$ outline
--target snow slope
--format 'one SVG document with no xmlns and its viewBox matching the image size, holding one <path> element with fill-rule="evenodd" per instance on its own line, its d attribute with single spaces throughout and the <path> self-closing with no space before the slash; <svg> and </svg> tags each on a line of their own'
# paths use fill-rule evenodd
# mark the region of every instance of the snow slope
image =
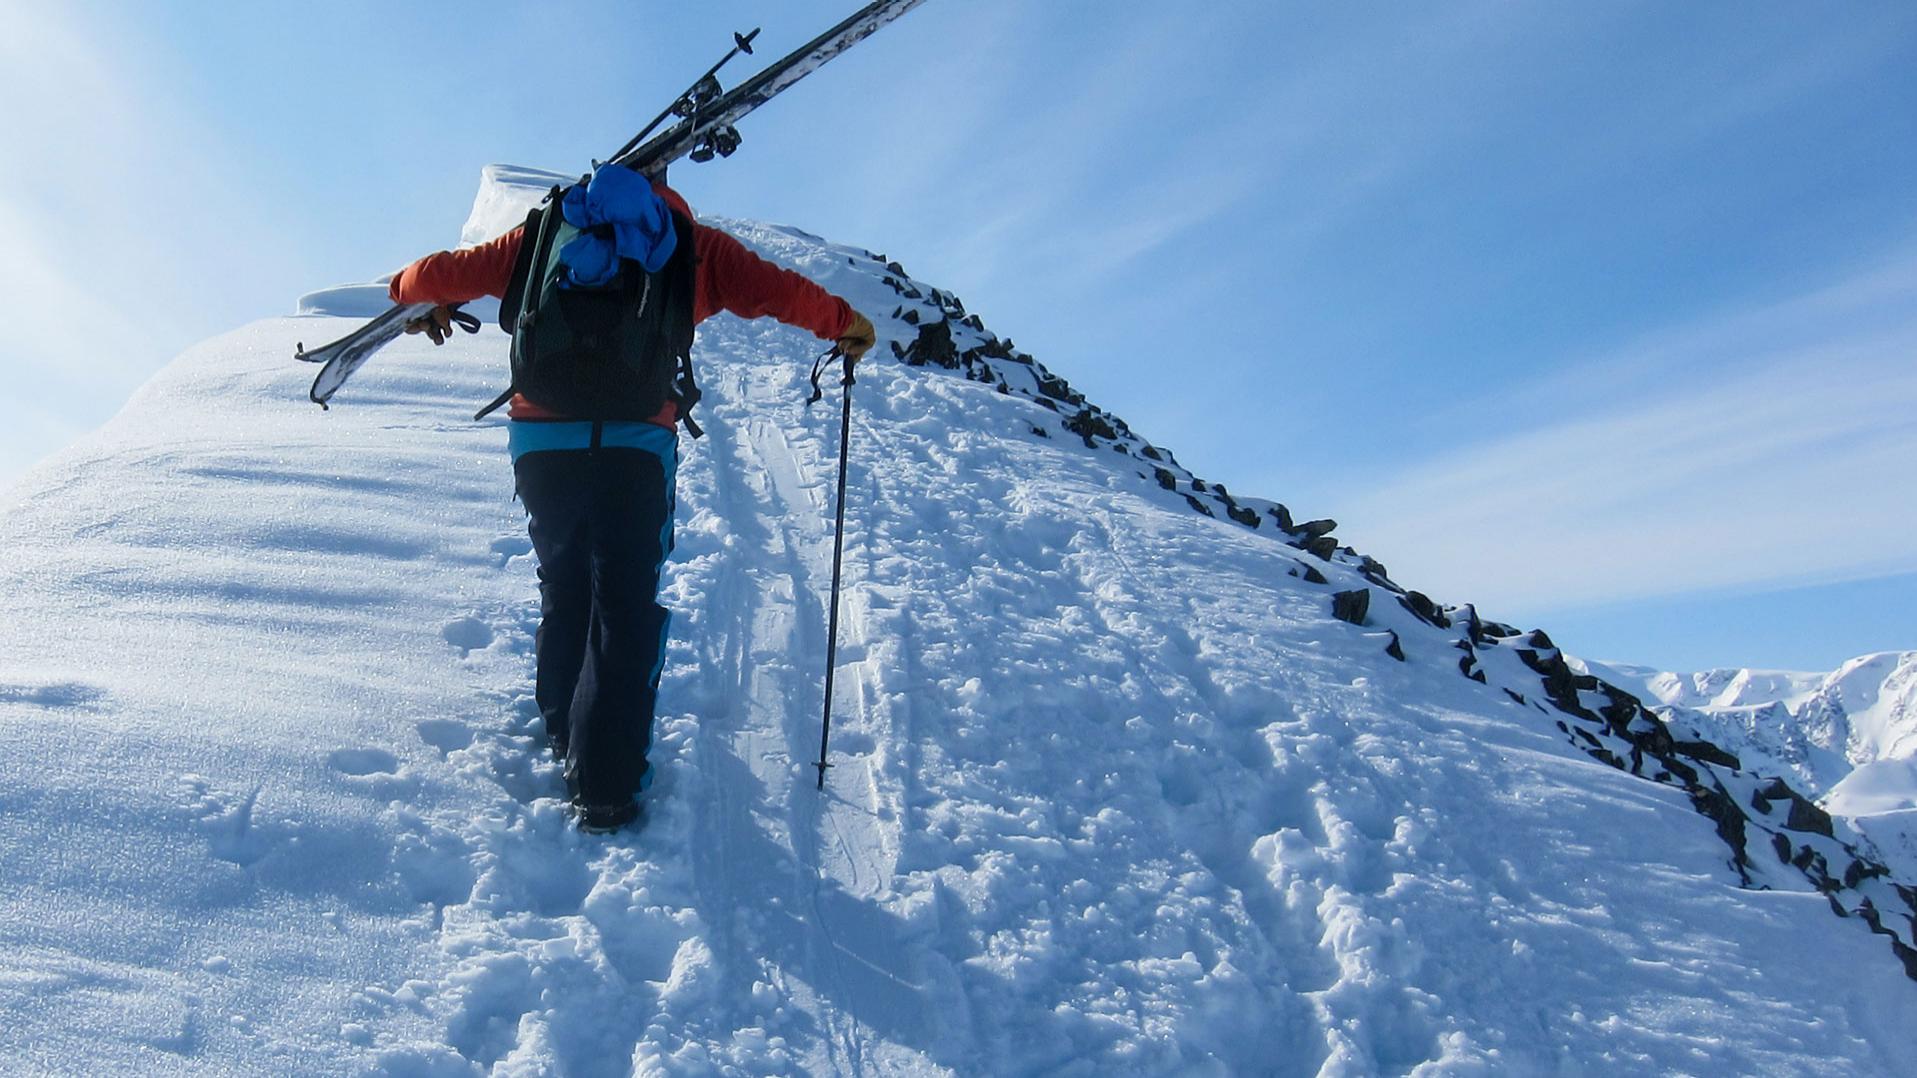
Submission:
<svg viewBox="0 0 1917 1078">
<path fill-rule="evenodd" d="M 1379 567 L 1269 504 L 1210 489 L 894 263 L 782 227 L 723 224 L 871 311 L 897 357 L 861 367 L 847 524 L 847 612 L 827 791 L 814 792 L 837 409 L 801 406 L 813 340 L 773 324 L 714 319 L 699 334 L 704 440 L 683 442 L 676 549 L 664 591 L 676 615 L 654 757 L 661 774 L 645 830 L 601 839 L 570 831 L 531 699 L 532 568 L 498 422 L 467 421 L 503 378 L 505 338 L 493 328 L 440 348 L 403 338 L 319 412 L 290 349 L 344 332 L 349 317 L 268 318 L 197 346 L 155 377 L 107 428 L 29 474 L 0 507 L 0 569 L 14 629 L 0 638 L 0 1069 L 8 1073 L 771 1074 L 1901 1073 L 1917 1049 L 1917 992 L 1887 942 L 1765 851 L 1775 835 L 1844 875 L 1840 841 L 1789 830 L 1763 807 L 1735 816 L 1754 853 L 1736 861 L 1706 807 L 1767 801 L 1729 764 L 1683 763 L 1646 719 L 1571 676 L 1549 641 L 1399 596 Z M 510 178 L 494 174 L 475 208 L 511 220 Z M 1332 617 L 1333 594 L 1370 596 L 1358 625 Z M 1679 771 L 1736 794 L 1719 804 L 1673 784 Z"/>
</svg>

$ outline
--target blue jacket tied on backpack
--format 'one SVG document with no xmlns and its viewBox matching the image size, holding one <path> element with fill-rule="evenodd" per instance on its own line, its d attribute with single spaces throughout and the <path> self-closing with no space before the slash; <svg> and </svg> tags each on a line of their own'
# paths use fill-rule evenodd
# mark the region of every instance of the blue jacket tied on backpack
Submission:
<svg viewBox="0 0 1917 1078">
<path fill-rule="evenodd" d="M 599 167 L 586 184 L 576 184 L 563 195 L 561 210 L 564 220 L 582 231 L 560 249 L 559 260 L 566 269 L 565 286 L 591 288 L 606 286 L 615 278 L 622 259 L 631 259 L 650 273 L 658 272 L 675 252 L 677 237 L 668 205 L 643 175 L 610 162 Z"/>
</svg>

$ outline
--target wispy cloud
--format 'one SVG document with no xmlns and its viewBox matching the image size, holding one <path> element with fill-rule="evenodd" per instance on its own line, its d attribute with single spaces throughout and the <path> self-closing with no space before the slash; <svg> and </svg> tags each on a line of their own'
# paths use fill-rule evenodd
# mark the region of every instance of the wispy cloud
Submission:
<svg viewBox="0 0 1917 1078">
<path fill-rule="evenodd" d="M 225 309 L 218 299 L 223 280 L 244 262 L 235 252 L 259 239 L 256 203 L 222 168 L 221 140 L 198 124 L 154 72 L 109 33 L 84 27 L 82 14 L 55 6 L 7 3 L 0 52 L 0 143 L 10 164 L 0 170 L 0 288 L 13 315 L 0 350 L 10 377 L 0 387 L 0 404 L 9 414 L 36 417 L 32 432 L 0 439 L 0 483 L 114 413 L 131 392 Z M 207 228 L 206 205 L 219 206 L 223 228 Z"/>
<path fill-rule="evenodd" d="M 1816 293 L 1678 328 L 1503 401 L 1487 402 L 1481 413 L 1560 418 L 1486 439 L 1472 436 L 1455 451 L 1339 504 L 1350 539 L 1387 559 L 1397 577 L 1446 598 L 1513 612 L 1708 590 L 1772 587 L 1917 570 L 1917 500 L 1909 495 L 1917 473 L 1917 249 L 1907 256 Z"/>
</svg>

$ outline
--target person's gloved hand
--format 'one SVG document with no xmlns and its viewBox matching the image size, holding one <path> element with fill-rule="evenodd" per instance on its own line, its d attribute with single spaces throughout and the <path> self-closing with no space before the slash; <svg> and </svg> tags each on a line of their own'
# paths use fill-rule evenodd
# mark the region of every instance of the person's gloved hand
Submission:
<svg viewBox="0 0 1917 1078">
<path fill-rule="evenodd" d="M 840 351 L 856 363 L 865 354 L 876 344 L 876 331 L 872 322 L 862 314 L 854 312 L 854 319 L 837 340 L 837 345 Z"/>
<path fill-rule="evenodd" d="M 435 307 L 425 315 L 407 322 L 404 327 L 404 332 L 408 334 L 426 333 L 435 345 L 441 345 L 449 338 L 452 324 L 452 313 L 450 308 L 444 305 Z"/>
</svg>

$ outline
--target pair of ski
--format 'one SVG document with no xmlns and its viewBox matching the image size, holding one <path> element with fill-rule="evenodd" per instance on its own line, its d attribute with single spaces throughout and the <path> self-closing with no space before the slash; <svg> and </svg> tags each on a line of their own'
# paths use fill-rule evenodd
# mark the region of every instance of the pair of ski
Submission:
<svg viewBox="0 0 1917 1078">
<path fill-rule="evenodd" d="M 717 70 L 739 52 L 751 53 L 751 41 L 760 31 L 735 36 L 735 47 L 670 106 L 615 154 L 610 162 L 647 173 L 689 154 L 696 162 L 729 155 L 740 145 L 734 123 L 924 0 L 874 0 L 859 11 L 732 90 L 721 93 L 716 78 Z M 407 325 L 426 316 L 433 304 L 396 305 L 349 335 L 309 351 L 298 345 L 295 359 L 324 364 L 308 394 L 322 408 L 371 355 L 403 333 Z M 681 117 L 680 121 L 648 142 L 642 139 L 672 114 Z M 456 311 L 455 320 L 470 332 L 477 332 L 480 323 L 470 315 Z"/>
</svg>

